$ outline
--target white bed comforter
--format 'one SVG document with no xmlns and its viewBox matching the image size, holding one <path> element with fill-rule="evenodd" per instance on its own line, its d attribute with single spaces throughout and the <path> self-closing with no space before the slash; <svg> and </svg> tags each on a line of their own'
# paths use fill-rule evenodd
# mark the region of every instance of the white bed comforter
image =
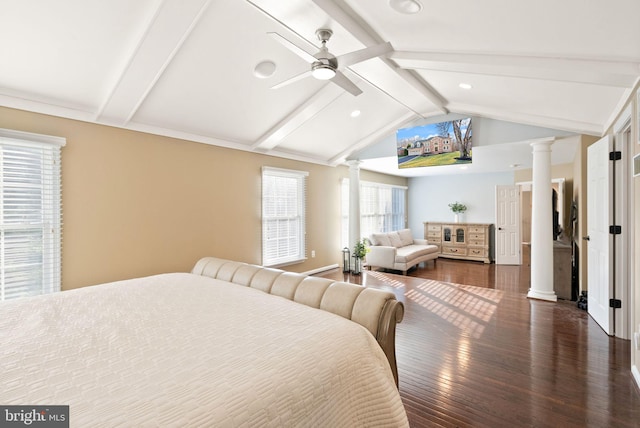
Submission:
<svg viewBox="0 0 640 428">
<path fill-rule="evenodd" d="M 112 283 L 23 300 L 0 302 L 0 403 L 4 405 L 70 405 L 70 422 L 73 427 L 112 427 L 173 426 L 178 427 L 293 426 L 336 427 L 379 426 L 383 427 L 408 426 L 405 412 L 385 356 L 370 333 L 360 326 L 343 318 L 249 288 L 206 277 L 175 273 Z"/>
</svg>

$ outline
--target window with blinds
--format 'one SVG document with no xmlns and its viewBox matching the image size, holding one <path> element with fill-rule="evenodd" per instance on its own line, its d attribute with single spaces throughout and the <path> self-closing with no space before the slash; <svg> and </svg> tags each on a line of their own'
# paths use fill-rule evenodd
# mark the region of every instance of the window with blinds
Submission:
<svg viewBox="0 0 640 428">
<path fill-rule="evenodd" d="M 369 237 L 372 233 L 388 232 L 406 228 L 406 198 L 407 188 L 405 187 L 362 181 L 360 185 L 360 231 L 362 237 Z M 349 220 L 349 179 L 343 179 L 341 195 L 342 203 L 342 236 L 343 246 L 349 247 L 348 242 Z"/>
<path fill-rule="evenodd" d="M 272 266 L 288 264 L 303 261 L 306 257 L 305 230 L 306 179 L 308 172 L 288 170 L 268 167 L 262 167 L 262 265 L 267 266 Z"/>
<path fill-rule="evenodd" d="M 61 204 L 60 149 L 66 142 L 63 138 L 40 135 L 0 129 L 0 300 L 11 299 L 48 293 L 59 291 L 61 286 Z"/>
</svg>

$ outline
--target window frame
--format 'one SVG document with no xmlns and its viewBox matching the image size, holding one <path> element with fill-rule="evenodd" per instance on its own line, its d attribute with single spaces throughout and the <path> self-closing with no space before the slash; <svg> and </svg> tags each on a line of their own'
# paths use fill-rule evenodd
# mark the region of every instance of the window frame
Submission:
<svg viewBox="0 0 640 428">
<path fill-rule="evenodd" d="M 62 206 L 61 195 L 61 148 L 66 145 L 66 138 L 5 129 L 0 128 L 0 301 L 61 291 Z M 10 235 L 19 237 L 11 239 Z"/>
<path fill-rule="evenodd" d="M 306 253 L 306 180 L 309 175 L 306 171 L 294 170 L 263 166 L 262 170 L 261 215 L 262 237 L 262 266 L 275 267 L 304 262 L 307 258 Z M 274 190 L 275 180 L 279 180 L 281 185 L 288 181 L 289 186 L 294 185 L 294 189 L 281 187 L 270 194 L 266 193 Z M 275 205 L 270 206 L 269 198 L 274 200 Z M 288 202 L 283 206 L 282 201 Z"/>
<path fill-rule="evenodd" d="M 406 228 L 407 222 L 407 197 L 408 187 L 382 183 L 366 181 L 360 181 L 359 201 L 360 209 L 360 224 L 361 238 L 367 238 L 373 233 L 382 233 Z M 349 204 L 349 190 L 350 182 L 349 178 L 343 178 L 341 183 L 342 243 L 343 247 L 350 248 L 353 243 L 349 243 L 349 217 L 350 213 Z M 392 208 L 391 212 L 380 212 L 381 199 L 380 193 L 387 190 L 391 190 L 391 198 L 387 202 L 391 203 Z M 367 191 L 375 192 L 377 197 L 371 203 L 378 206 L 373 211 L 363 214 L 367 209 L 367 201 L 363 199 Z M 394 196 L 394 191 L 402 191 L 403 199 L 400 204 L 396 199 L 397 195 Z M 402 205 L 402 212 L 395 212 L 394 209 L 398 204 Z M 368 226 L 365 217 L 369 217 L 370 220 Z"/>
</svg>

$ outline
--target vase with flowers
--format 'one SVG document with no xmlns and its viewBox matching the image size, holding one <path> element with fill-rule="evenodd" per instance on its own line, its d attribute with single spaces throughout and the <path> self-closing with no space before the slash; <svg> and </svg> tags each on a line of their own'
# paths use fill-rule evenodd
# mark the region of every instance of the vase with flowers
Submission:
<svg viewBox="0 0 640 428">
<path fill-rule="evenodd" d="M 454 220 L 457 224 L 458 223 L 460 218 L 459 219 L 460 214 L 462 214 L 467 211 L 467 206 L 463 204 L 456 201 L 457 202 L 451 203 L 448 205 L 451 210 L 454 214 Z"/>
</svg>

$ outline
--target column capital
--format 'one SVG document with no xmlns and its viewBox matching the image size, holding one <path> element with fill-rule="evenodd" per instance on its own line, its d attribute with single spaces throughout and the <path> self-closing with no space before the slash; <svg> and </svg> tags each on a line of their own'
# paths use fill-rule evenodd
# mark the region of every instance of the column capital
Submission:
<svg viewBox="0 0 640 428">
<path fill-rule="evenodd" d="M 359 168 L 359 165 L 363 162 L 360 160 L 349 160 L 345 163 L 351 168 Z"/>
<path fill-rule="evenodd" d="M 555 142 L 556 138 L 554 137 L 549 137 L 547 138 L 543 138 L 530 141 L 530 145 L 533 147 L 534 151 L 537 150 L 542 151 L 546 149 L 546 150 L 550 150 L 550 146 Z"/>
</svg>

